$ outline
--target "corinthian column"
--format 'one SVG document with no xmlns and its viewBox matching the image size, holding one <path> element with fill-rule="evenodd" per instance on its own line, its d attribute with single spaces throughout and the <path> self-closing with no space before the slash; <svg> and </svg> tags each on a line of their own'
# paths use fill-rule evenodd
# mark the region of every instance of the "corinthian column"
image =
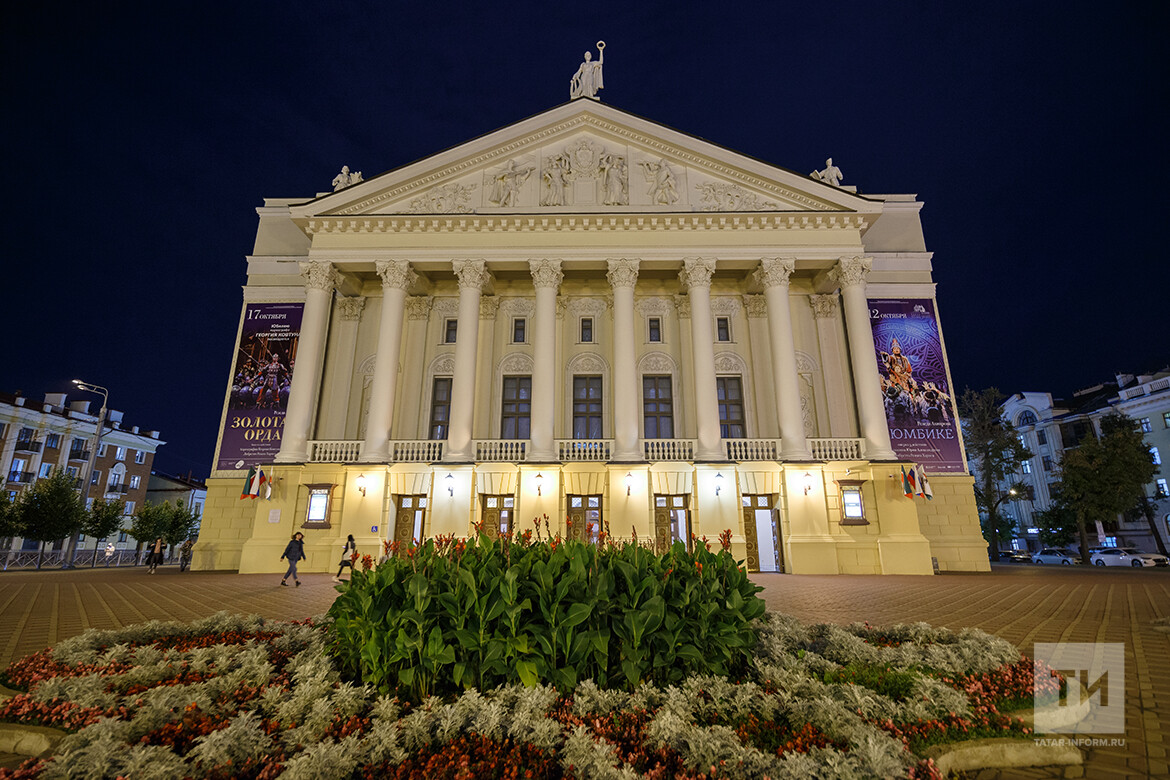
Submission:
<svg viewBox="0 0 1170 780">
<path fill-rule="evenodd" d="M 360 458 L 362 462 L 385 462 L 389 460 L 390 430 L 394 408 L 406 291 L 417 277 L 406 260 L 376 261 L 376 270 L 382 281 L 383 296 L 374 372 L 372 380 L 366 434 Z"/>
<path fill-rule="evenodd" d="M 696 258 L 684 258 L 684 266 L 679 279 L 687 289 L 690 305 L 697 426 L 696 458 L 700 460 L 725 460 L 726 456 L 721 447 L 720 425 L 717 399 L 710 294 L 711 279 L 717 263 L 714 258 Z"/>
<path fill-rule="evenodd" d="M 790 277 L 795 268 L 795 258 L 763 258 L 755 276 L 764 287 L 767 306 L 773 375 L 782 447 L 781 457 L 790 460 L 808 460 L 812 457 L 807 445 L 800 403 L 797 367 L 792 328 L 789 295 Z"/>
<path fill-rule="evenodd" d="M 299 264 L 306 289 L 306 300 L 303 312 L 280 449 L 275 460 L 284 463 L 306 462 L 309 457 L 307 442 L 316 404 L 316 395 L 320 385 L 329 315 L 337 275 L 330 262 L 310 261 Z"/>
<path fill-rule="evenodd" d="M 613 290 L 614 422 L 615 445 L 613 459 L 617 461 L 643 460 L 643 455 L 639 450 L 639 403 L 642 395 L 638 387 L 635 362 L 634 292 L 640 261 L 636 259 L 609 259 L 607 278 Z"/>
<path fill-rule="evenodd" d="M 474 395 L 476 375 L 476 364 L 481 291 L 489 278 L 484 260 L 454 260 L 453 269 L 458 279 L 460 291 L 455 356 L 455 372 L 453 377 L 449 433 L 444 461 L 469 462 L 474 460 L 474 449 L 471 437 L 474 412 Z"/>
<path fill-rule="evenodd" d="M 854 257 L 842 257 L 832 273 L 841 287 L 855 391 L 862 433 L 866 442 L 866 457 L 872 460 L 893 460 L 896 456 L 892 448 L 879 381 L 875 349 L 867 304 L 865 278 L 872 267 L 872 258 Z"/>
<path fill-rule="evenodd" d="M 558 289 L 563 278 L 560 259 L 529 260 L 529 265 L 536 293 L 536 306 L 534 322 L 533 347 L 535 365 L 532 380 L 532 393 L 530 427 L 531 449 L 529 459 L 540 462 L 556 460 L 554 433 L 555 409 L 555 339 Z"/>
</svg>

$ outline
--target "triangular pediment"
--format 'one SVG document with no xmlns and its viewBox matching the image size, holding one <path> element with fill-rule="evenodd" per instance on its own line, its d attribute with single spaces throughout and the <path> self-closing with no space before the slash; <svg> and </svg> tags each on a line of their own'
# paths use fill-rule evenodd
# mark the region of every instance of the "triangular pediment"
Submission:
<svg viewBox="0 0 1170 780">
<path fill-rule="evenodd" d="M 774 166 L 593 100 L 578 99 L 434 155 L 292 208 L 293 218 L 336 217 L 366 217 L 376 215 L 508 214 L 706 212 L 870 212 L 880 210 L 880 204 L 813 178 Z"/>
</svg>

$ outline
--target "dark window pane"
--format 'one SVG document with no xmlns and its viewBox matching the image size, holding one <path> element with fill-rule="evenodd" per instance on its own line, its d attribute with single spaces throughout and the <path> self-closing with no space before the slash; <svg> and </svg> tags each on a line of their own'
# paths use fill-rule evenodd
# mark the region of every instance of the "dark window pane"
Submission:
<svg viewBox="0 0 1170 780">
<path fill-rule="evenodd" d="M 431 418 L 429 429 L 429 438 L 433 440 L 447 439 L 450 404 L 450 396 L 452 379 L 448 377 L 442 378 L 435 378 L 433 386 Z"/>
<path fill-rule="evenodd" d="M 455 319 L 450 319 L 446 321 L 445 343 L 456 343 L 458 321 Z"/>
<path fill-rule="evenodd" d="M 593 322 L 592 318 L 581 318 L 581 343 L 593 343 Z"/>
<path fill-rule="evenodd" d="M 661 342 L 661 333 L 660 318 L 649 318 L 649 342 Z"/>
</svg>

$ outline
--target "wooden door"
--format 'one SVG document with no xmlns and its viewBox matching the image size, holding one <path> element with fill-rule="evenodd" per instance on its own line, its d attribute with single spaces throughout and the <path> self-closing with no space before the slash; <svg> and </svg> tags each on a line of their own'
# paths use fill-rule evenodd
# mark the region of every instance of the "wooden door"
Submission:
<svg viewBox="0 0 1170 780">
<path fill-rule="evenodd" d="M 755 510 L 749 503 L 751 497 L 745 496 L 744 501 L 743 513 L 744 535 L 747 550 L 746 563 L 748 571 L 760 571 L 759 550 L 756 527 Z"/>
<path fill-rule="evenodd" d="M 671 510 L 663 501 L 661 506 L 657 500 L 654 515 L 654 527 L 655 549 L 658 554 L 665 554 L 671 546 Z"/>
</svg>

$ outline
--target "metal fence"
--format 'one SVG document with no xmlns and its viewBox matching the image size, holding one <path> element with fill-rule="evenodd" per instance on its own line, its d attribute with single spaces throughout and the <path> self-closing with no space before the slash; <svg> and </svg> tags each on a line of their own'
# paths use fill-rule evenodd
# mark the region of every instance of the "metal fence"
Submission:
<svg viewBox="0 0 1170 780">
<path fill-rule="evenodd" d="M 80 550 L 76 552 L 73 562 L 73 568 L 117 568 L 144 565 L 148 551 L 144 549 L 140 552 L 132 550 L 119 550 L 108 556 L 104 550 Z M 36 570 L 39 557 L 41 569 L 58 569 L 63 567 L 66 553 L 64 550 L 39 552 L 35 551 L 0 551 L 0 570 Z M 178 565 L 179 557 L 177 549 L 172 555 L 164 559 L 162 565 Z"/>
</svg>

